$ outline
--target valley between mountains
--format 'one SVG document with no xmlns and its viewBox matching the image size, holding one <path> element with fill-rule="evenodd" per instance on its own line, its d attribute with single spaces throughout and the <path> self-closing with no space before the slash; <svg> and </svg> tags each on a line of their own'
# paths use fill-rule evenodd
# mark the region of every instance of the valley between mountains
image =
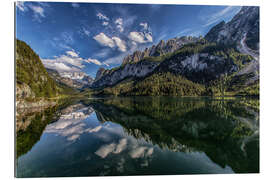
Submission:
<svg viewBox="0 0 270 180">
<path fill-rule="evenodd" d="M 95 79 L 82 72 L 59 72 L 44 66 L 38 55 L 24 42 L 16 39 L 16 104 L 17 108 L 33 107 L 47 107 L 57 104 L 63 99 L 74 97 L 105 96 L 246 96 L 259 97 L 259 7 L 242 7 L 238 14 L 235 15 L 232 20 L 226 23 L 223 21 L 215 26 L 203 37 L 194 37 L 190 36 L 176 37 L 166 41 L 162 40 L 157 44 L 147 48 L 142 51 L 136 51 L 124 58 L 120 66 L 110 69 L 101 68 L 97 71 Z"/>
</svg>

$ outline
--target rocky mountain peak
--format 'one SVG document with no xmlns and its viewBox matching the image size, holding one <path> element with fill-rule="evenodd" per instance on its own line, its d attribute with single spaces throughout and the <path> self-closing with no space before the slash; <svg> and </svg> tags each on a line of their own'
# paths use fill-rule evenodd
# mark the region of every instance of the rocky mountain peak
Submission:
<svg viewBox="0 0 270 180">
<path fill-rule="evenodd" d="M 184 37 L 177 38 L 173 38 L 166 41 L 162 40 L 156 45 L 152 45 L 150 48 L 146 48 L 142 51 L 136 51 L 132 53 L 134 54 L 127 55 L 123 60 L 123 65 L 128 63 L 137 62 L 138 62 L 144 58 L 150 56 L 156 57 L 157 56 L 161 56 L 167 53 L 173 52 L 174 51 L 180 48 L 184 45 L 188 43 L 197 41 L 199 39 L 191 36 L 189 37 L 184 36 Z"/>
<path fill-rule="evenodd" d="M 106 69 L 102 67 L 100 68 L 99 68 L 96 74 L 95 80 L 96 80 L 100 79 L 103 74 L 106 70 Z"/>
<path fill-rule="evenodd" d="M 243 6 L 241 9 L 234 17 L 230 22 L 226 23 L 223 21 L 218 24 L 215 26 L 206 34 L 205 39 L 211 42 L 216 42 L 226 44 L 239 44 L 242 39 L 244 38 L 246 39 L 246 43 L 249 47 L 250 48 L 254 50 L 258 50 L 259 38 L 259 7 L 253 7 Z"/>
</svg>

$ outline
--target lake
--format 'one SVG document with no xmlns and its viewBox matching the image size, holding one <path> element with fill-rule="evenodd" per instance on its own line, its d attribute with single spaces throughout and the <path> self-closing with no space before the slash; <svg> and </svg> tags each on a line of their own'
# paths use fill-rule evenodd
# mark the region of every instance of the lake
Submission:
<svg viewBox="0 0 270 180">
<path fill-rule="evenodd" d="M 117 97 L 113 98 L 87 99 L 77 100 L 65 106 L 48 109 L 44 111 L 30 112 L 18 120 L 16 150 L 17 154 L 16 163 L 16 177 L 48 177 L 126 175 L 154 175 L 183 174 L 214 174 L 237 173 L 259 173 L 259 100 L 242 98 L 209 98 L 205 97 L 199 98 L 186 97 L 182 98 L 174 97 Z"/>
</svg>

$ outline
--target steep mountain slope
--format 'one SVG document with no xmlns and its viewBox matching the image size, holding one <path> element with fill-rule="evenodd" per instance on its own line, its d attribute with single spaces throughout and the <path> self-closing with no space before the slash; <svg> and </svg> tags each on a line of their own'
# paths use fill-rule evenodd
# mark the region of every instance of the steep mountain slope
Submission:
<svg viewBox="0 0 270 180">
<path fill-rule="evenodd" d="M 103 69 L 105 68 L 100 68 L 97 73 L 95 80 L 92 85 L 93 88 L 100 88 L 114 85 L 119 82 L 127 78 L 134 78 L 143 77 L 152 72 L 160 63 L 162 61 L 170 56 L 172 52 L 179 49 L 185 45 L 189 43 L 198 41 L 201 38 L 183 36 L 183 37 L 171 39 L 166 42 L 162 39 L 157 45 L 153 45 L 151 48 L 147 48 L 143 51 L 136 51 L 131 55 L 126 56 L 123 60 L 123 62 L 120 67 L 109 70 Z"/>
<path fill-rule="evenodd" d="M 257 47 L 259 43 L 258 35 L 259 31 L 259 7 L 242 7 L 239 13 L 228 23 L 222 22 L 211 29 L 204 38 L 198 38 L 185 44 L 181 44 L 178 49 L 168 45 L 171 40 L 166 43 L 162 41 L 156 46 L 151 47 L 151 49 L 161 53 L 149 53 L 149 48 L 142 52 L 136 52 L 124 59 L 122 66 L 110 70 L 100 69 L 93 84 L 92 88 L 106 88 L 100 93 L 120 95 L 203 95 L 216 95 L 214 94 L 224 95 L 225 92 L 229 91 L 231 95 L 237 94 L 246 95 L 258 95 L 259 91 L 258 87 L 259 75 L 259 56 Z M 183 81 L 185 85 L 177 81 L 170 83 L 171 79 L 167 77 L 178 77 Z M 155 79 L 159 79 L 161 83 L 152 83 L 148 80 L 151 79 L 155 82 Z M 255 87 L 256 91 L 251 91 L 250 86 Z M 195 90 L 189 92 L 186 90 L 191 88 Z M 174 89 L 171 92 L 163 89 L 170 89 Z M 172 42 L 177 42 L 174 38 Z M 167 81 L 163 81 L 166 76 Z M 199 82 L 199 86 L 195 85 Z M 256 44 L 256 47 L 251 45 Z M 152 90 L 145 90 L 151 88 Z"/>
<path fill-rule="evenodd" d="M 259 7 L 252 7 L 244 6 L 246 7 L 242 7 L 240 11 L 233 18 L 230 22 L 226 23 L 223 21 L 214 27 L 206 34 L 205 39 L 211 42 L 214 42 L 226 44 L 239 44 L 241 40 L 246 38 L 246 42 L 249 48 L 253 49 L 254 50 L 258 50 L 259 48 Z"/>
<path fill-rule="evenodd" d="M 19 99 L 31 98 L 46 97 L 54 97 L 58 95 L 60 91 L 55 82 L 48 74 L 41 61 L 39 57 L 25 42 L 16 39 L 16 97 Z"/>
<path fill-rule="evenodd" d="M 245 85 L 253 84 L 258 83 L 259 79 L 259 7 L 242 7 L 238 14 L 228 23 L 222 22 L 217 25 L 209 31 L 205 37 L 209 41 L 218 42 L 226 45 L 230 44 L 234 44 L 237 50 L 243 54 L 249 55 L 253 57 L 255 61 L 253 61 L 235 75 L 236 77 L 241 78 L 241 76 L 250 76 L 246 80 Z"/>
<path fill-rule="evenodd" d="M 143 77 L 145 76 L 154 70 L 154 68 L 158 66 L 159 62 L 144 60 L 139 61 L 139 62 L 131 64 L 130 63 L 120 66 L 120 67 L 109 70 L 100 69 L 97 73 L 97 76 L 95 80 L 92 85 L 92 88 L 101 88 L 105 87 L 112 86 L 123 80 L 127 78 L 134 78 Z"/>
</svg>

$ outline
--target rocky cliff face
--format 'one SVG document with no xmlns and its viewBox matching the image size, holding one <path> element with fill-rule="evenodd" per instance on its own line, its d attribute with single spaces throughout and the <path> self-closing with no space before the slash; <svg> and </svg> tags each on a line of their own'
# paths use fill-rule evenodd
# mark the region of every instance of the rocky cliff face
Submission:
<svg viewBox="0 0 270 180">
<path fill-rule="evenodd" d="M 186 56 L 182 54 L 178 54 L 163 62 L 157 67 L 156 72 L 170 72 L 181 75 L 194 82 L 203 84 L 209 82 L 218 78 L 226 74 L 230 74 L 236 72 L 240 69 L 240 65 L 236 64 L 231 58 L 227 58 L 224 56 L 215 55 L 215 52 L 204 53 L 200 52 L 192 54 Z M 248 63 L 246 62 L 241 62 L 241 64 Z M 249 61 L 248 56 L 246 61 Z"/>
<path fill-rule="evenodd" d="M 163 40 L 162 40 L 156 45 L 151 46 L 153 47 L 147 48 L 143 51 L 136 51 L 132 54 L 127 56 L 123 59 L 123 61 L 122 65 L 129 63 L 135 63 L 145 58 L 150 56 L 152 57 L 161 56 L 168 53 L 173 52 L 179 49 L 184 45 L 190 43 L 195 42 L 200 38 L 188 36 L 182 36 L 184 37 L 170 39 L 166 42 Z"/>
<path fill-rule="evenodd" d="M 158 62 L 148 61 L 144 60 L 146 61 L 141 61 L 137 63 L 131 64 L 127 64 L 116 69 L 109 70 L 101 69 L 98 71 L 97 76 L 95 80 L 92 85 L 93 88 L 98 88 L 115 85 L 117 83 L 127 78 L 132 78 L 143 77 L 154 70 L 159 63 Z"/>
</svg>

